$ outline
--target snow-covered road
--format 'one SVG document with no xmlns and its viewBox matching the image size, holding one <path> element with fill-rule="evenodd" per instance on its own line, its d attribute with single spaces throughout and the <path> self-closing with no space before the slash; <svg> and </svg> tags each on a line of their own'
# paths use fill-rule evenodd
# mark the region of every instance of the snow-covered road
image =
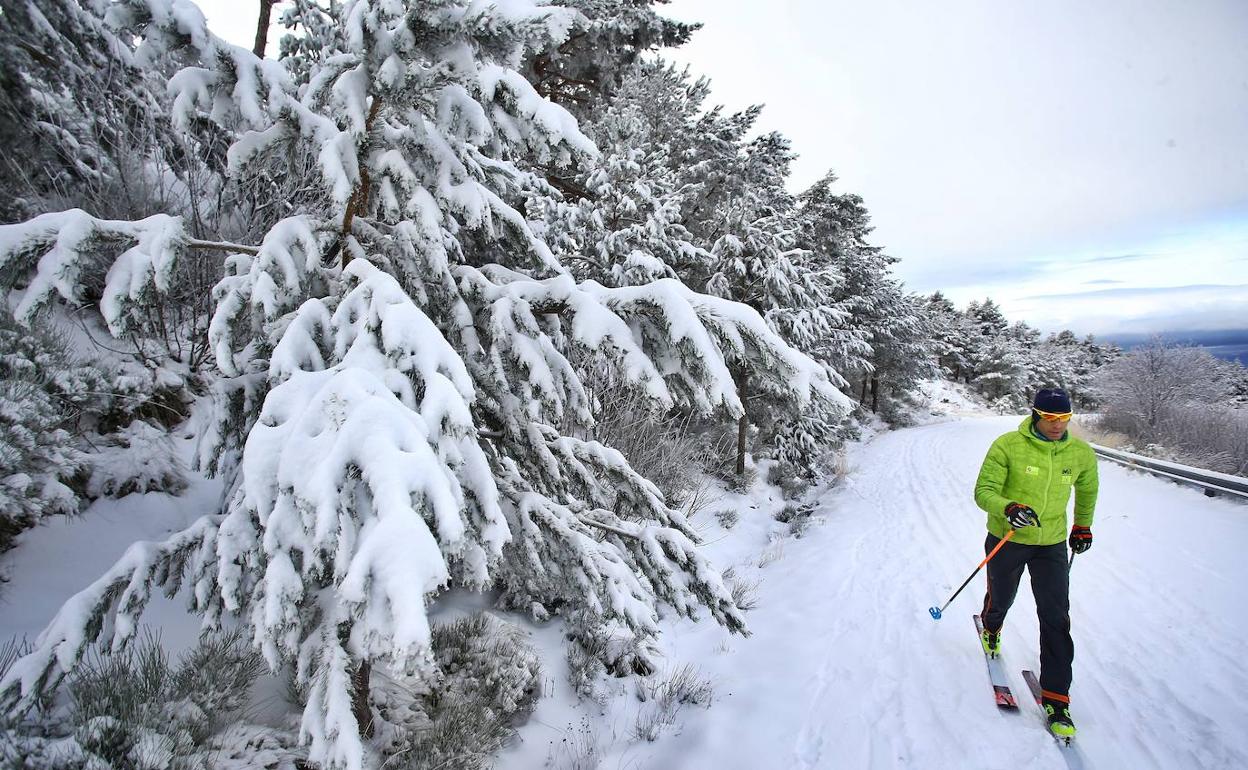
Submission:
<svg viewBox="0 0 1248 770">
<path fill-rule="evenodd" d="M 990 440 L 1017 425 L 1017 418 L 979 418 L 888 432 L 855 451 L 848 480 L 820 502 L 826 522 L 786 545 L 783 558 L 761 569 L 760 606 L 748 615 L 753 637 L 724 644 L 724 634 L 708 625 L 681 624 L 666 644 L 673 659 L 696 663 L 718 688 L 713 707 L 684 713 L 681 732 L 623 757 L 625 766 L 669 768 L 1045 768 L 1065 765 L 1027 694 L 1019 669 L 1038 667 L 1038 628 L 1026 579 L 1003 631 L 1004 656 L 1021 709 L 1015 713 L 997 712 L 970 618 L 984 595 L 982 572 L 937 622 L 926 609 L 945 600 L 982 558 L 983 516 L 971 500 L 971 487 Z M 1088 766 L 1104 768 L 1248 768 L 1248 675 L 1240 661 L 1248 634 L 1244 597 L 1248 584 L 1248 505 L 1215 498 L 1103 462 L 1094 548 L 1076 559 L 1072 573 L 1072 620 L 1076 651 L 1072 712 L 1080 730 L 1079 745 Z"/>
</svg>

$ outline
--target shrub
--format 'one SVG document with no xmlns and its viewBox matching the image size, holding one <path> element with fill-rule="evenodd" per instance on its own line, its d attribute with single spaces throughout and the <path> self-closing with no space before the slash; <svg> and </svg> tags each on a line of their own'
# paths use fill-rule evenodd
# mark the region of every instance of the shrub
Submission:
<svg viewBox="0 0 1248 770">
<path fill-rule="evenodd" d="M 110 653 L 103 647 L 97 647 L 67 679 L 67 700 L 60 709 L 45 707 L 21 723 L 0 725 L 0 757 L 14 767 L 49 770 L 233 770 L 248 767 L 294 768 L 294 762 L 304 754 L 295 748 L 294 734 L 235 722 L 248 706 L 251 683 L 264 671 L 263 661 L 249 646 L 240 631 L 206 635 L 173 666 L 156 635 L 148 633 L 122 652 Z M 0 650 L 0 674 L 6 669 L 20 649 L 12 643 Z"/>
<path fill-rule="evenodd" d="M 436 669 L 432 679 L 415 671 L 373 689 L 373 699 L 389 732 L 384 751 L 391 756 L 386 767 L 426 770 L 451 767 L 472 770 L 489 767 L 495 754 L 514 733 L 516 723 L 531 711 L 540 692 L 540 663 L 536 652 L 519 629 L 484 612 L 433 629 L 432 640 Z"/>
<path fill-rule="evenodd" d="M 650 414 L 640 398 L 614 391 L 600 396 L 601 405 L 592 438 L 621 451 L 636 471 L 657 485 L 671 505 L 680 505 L 697 490 L 699 481 L 707 469 L 716 459 L 712 448 L 707 446 L 703 437 L 691 431 L 689 420 L 675 415 L 657 416 Z"/>
<path fill-rule="evenodd" d="M 112 767 L 197 767 L 197 755 L 212 736 L 234 721 L 248 702 L 250 685 L 264 670 L 263 660 L 246 643 L 241 630 L 206 636 L 173 667 L 157 636 L 149 634 L 121 653 L 108 653 L 99 649 L 75 670 L 69 681 L 75 739 L 89 753 Z"/>
<path fill-rule="evenodd" d="M 697 668 L 687 664 L 678 668 L 667 677 L 656 681 L 638 680 L 637 698 L 649 706 L 641 709 L 634 727 L 634 737 L 650 741 L 656 740 L 664 727 L 673 724 L 680 709 L 687 704 L 709 707 L 713 694 L 713 687 L 709 680 L 703 678 Z"/>
<path fill-rule="evenodd" d="M 607 673 L 603 661 L 606 655 L 606 639 L 598 634 L 581 639 L 571 639 L 565 647 L 566 660 L 569 668 L 569 683 L 578 696 L 595 701 L 599 701 L 598 683 Z"/>
<path fill-rule="evenodd" d="M 799 498 L 811 488 L 813 482 L 811 474 L 806 473 L 786 462 L 775 462 L 768 467 L 766 477 L 768 484 L 779 488 L 784 499 L 791 500 Z"/>
<path fill-rule="evenodd" d="M 102 447 L 89 456 L 90 474 L 86 491 L 93 499 L 103 496 L 120 497 L 133 493 L 143 493 L 156 491 L 178 494 L 185 490 L 187 482 L 185 469 L 168 434 L 141 420 L 136 420 L 128 426 L 105 437 Z"/>
<path fill-rule="evenodd" d="M 758 589 L 761 583 L 761 579 L 747 580 L 732 580 L 730 588 L 734 602 L 738 608 L 744 611 L 748 611 L 757 607 L 759 602 Z"/>
<path fill-rule="evenodd" d="M 789 524 L 791 534 L 800 538 L 810 525 L 815 507 L 813 503 L 798 504 L 789 502 L 775 517 L 778 521 Z"/>
<path fill-rule="evenodd" d="M 76 512 L 81 505 L 81 483 L 79 476 L 85 461 L 70 430 L 83 400 L 66 395 L 97 387 L 90 375 L 71 363 L 65 343 L 61 338 L 22 327 L 0 312 L 0 552 L 10 547 L 16 535 L 49 514 Z"/>
<path fill-rule="evenodd" d="M 629 461 L 634 470 L 657 485 L 670 505 L 678 506 L 697 496 L 704 476 L 721 466 L 736 434 L 702 428 L 693 417 L 673 411 L 666 414 L 654 414 L 649 398 L 610 379 L 603 368 L 587 363 L 585 367 L 588 371 L 583 378 L 592 401 L 595 425 L 587 437 L 619 450 Z"/>
<path fill-rule="evenodd" d="M 1101 415 L 1093 427 L 1100 431 L 1123 434 L 1135 445 L 1153 445 L 1152 454 L 1167 455 L 1169 459 L 1221 472 L 1240 474 L 1248 473 L 1248 411 L 1227 403 L 1242 375 L 1243 367 L 1217 360 L 1206 351 L 1169 344 L 1159 338 L 1110 363 L 1096 374 L 1096 393 L 1102 405 Z"/>
</svg>

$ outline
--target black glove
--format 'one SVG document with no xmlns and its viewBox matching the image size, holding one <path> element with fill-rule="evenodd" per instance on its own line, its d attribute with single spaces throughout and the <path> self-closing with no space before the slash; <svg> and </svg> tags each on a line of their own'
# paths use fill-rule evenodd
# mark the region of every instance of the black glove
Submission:
<svg viewBox="0 0 1248 770">
<path fill-rule="evenodd" d="M 1034 510 L 1028 506 L 1014 502 L 1010 502 L 1005 509 L 1004 514 L 1007 521 L 1013 529 L 1019 529 L 1026 526 L 1038 526 L 1039 522 L 1038 517 Z"/>
<path fill-rule="evenodd" d="M 1093 536 L 1090 528 L 1074 524 L 1068 542 L 1069 546 L 1074 553 L 1079 554 L 1085 552 L 1092 546 Z"/>
</svg>

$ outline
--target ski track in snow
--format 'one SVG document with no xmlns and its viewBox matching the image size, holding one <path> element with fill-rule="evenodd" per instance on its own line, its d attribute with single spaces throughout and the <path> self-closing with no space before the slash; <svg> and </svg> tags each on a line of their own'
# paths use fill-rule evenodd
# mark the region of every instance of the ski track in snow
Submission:
<svg viewBox="0 0 1248 770">
<path fill-rule="evenodd" d="M 824 523 L 786 545 L 783 559 L 761 571 L 760 605 L 747 616 L 754 636 L 733 642 L 731 653 L 711 646 L 723 636 L 680 624 L 666 650 L 673 662 L 694 662 L 716 683 L 717 700 L 709 710 L 682 711 L 683 728 L 630 758 L 633 767 L 656 768 L 1048 768 L 1066 766 L 1020 676 L 1021 668 L 1039 668 L 1038 627 L 1026 577 L 1003 631 L 1003 661 L 1020 708 L 1016 713 L 997 711 L 971 620 L 983 599 L 982 571 L 936 622 L 926 608 L 943 603 L 983 557 L 984 517 L 971 499 L 974 480 L 990 441 L 1017 425 L 1018 417 L 966 419 L 886 433 L 853 451 L 849 476 L 819 502 Z M 1072 711 L 1079 729 L 1078 747 L 1086 766 L 1097 768 L 1248 768 L 1248 676 L 1236 659 L 1247 633 L 1239 587 L 1248 581 L 1248 507 L 1103 462 L 1093 549 L 1076 558 L 1072 572 L 1072 622 L 1076 648 Z"/>
</svg>

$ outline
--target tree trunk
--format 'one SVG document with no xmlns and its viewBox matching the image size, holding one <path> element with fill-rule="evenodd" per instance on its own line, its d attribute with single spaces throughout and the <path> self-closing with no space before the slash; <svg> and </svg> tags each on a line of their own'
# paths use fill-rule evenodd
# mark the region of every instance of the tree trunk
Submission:
<svg viewBox="0 0 1248 770">
<path fill-rule="evenodd" d="M 371 674 L 371 665 L 366 661 L 361 663 L 359 667 L 352 676 L 352 712 L 359 726 L 361 737 L 370 738 L 374 736 L 374 728 L 369 697 L 369 682 Z"/>
<path fill-rule="evenodd" d="M 263 58 L 265 54 L 268 32 L 270 25 L 272 8 L 277 0 L 259 0 L 260 9 L 253 49 L 253 53 L 258 57 Z"/>
<path fill-rule="evenodd" d="M 738 381 L 738 392 L 743 408 L 743 412 L 739 420 L 738 432 L 736 472 L 739 477 L 745 474 L 745 456 L 748 427 L 748 416 L 745 410 L 748 390 L 748 375 L 741 374 Z"/>
<path fill-rule="evenodd" d="M 871 381 L 872 413 L 878 413 L 879 391 L 879 380 L 878 376 L 872 376 Z"/>
</svg>

